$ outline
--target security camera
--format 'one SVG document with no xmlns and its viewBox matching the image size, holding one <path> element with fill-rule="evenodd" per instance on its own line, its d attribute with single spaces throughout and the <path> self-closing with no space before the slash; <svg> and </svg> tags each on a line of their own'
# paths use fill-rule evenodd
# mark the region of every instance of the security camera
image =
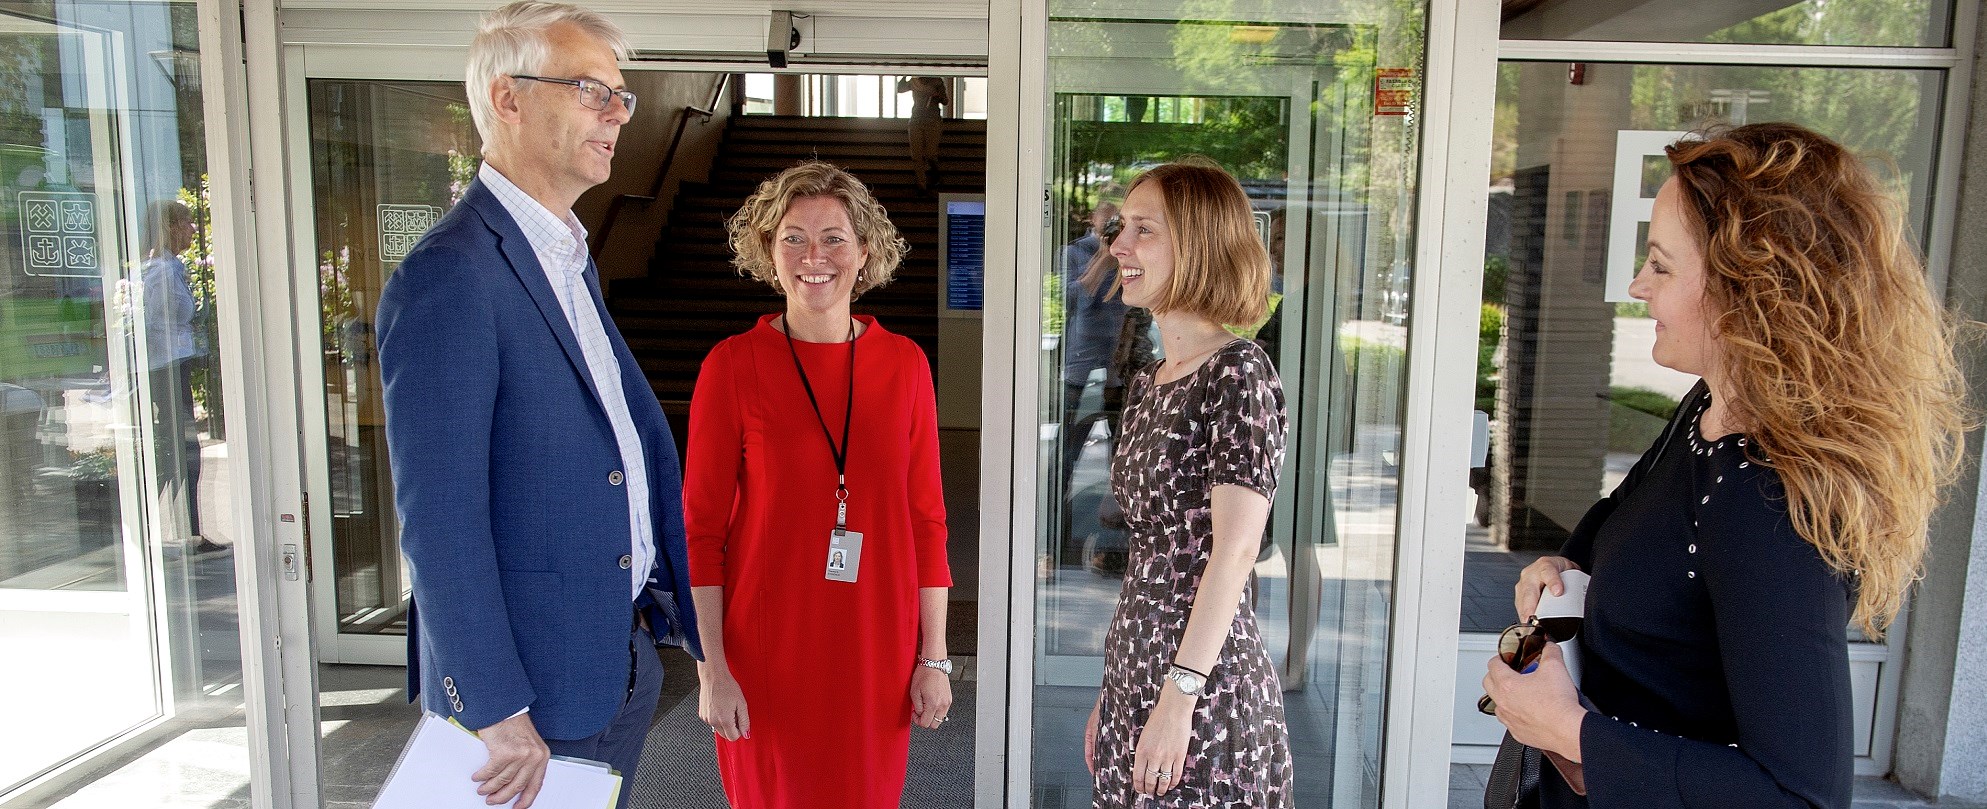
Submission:
<svg viewBox="0 0 1987 809">
<path fill-rule="evenodd" d="M 769 63 L 773 68 L 783 68 L 787 66 L 787 54 L 800 46 L 801 34 L 793 25 L 793 13 L 789 11 L 772 11 L 766 50 Z"/>
</svg>

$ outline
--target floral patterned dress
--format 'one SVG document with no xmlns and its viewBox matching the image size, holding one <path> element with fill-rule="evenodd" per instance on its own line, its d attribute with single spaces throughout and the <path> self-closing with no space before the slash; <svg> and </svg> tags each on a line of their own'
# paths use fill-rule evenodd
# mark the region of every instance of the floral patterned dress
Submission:
<svg viewBox="0 0 1987 809">
<path fill-rule="evenodd" d="M 1216 485 L 1240 484 L 1273 499 L 1285 446 L 1287 422 L 1280 382 L 1266 353 L 1253 342 L 1237 340 L 1220 349 L 1191 375 L 1168 383 L 1155 383 L 1156 364 L 1141 372 L 1128 384 L 1122 436 L 1113 461 L 1112 486 L 1131 529 L 1128 569 L 1107 638 L 1100 724 L 1095 753 L 1094 807 L 1292 807 L 1292 763 L 1279 682 L 1251 609 L 1253 581 L 1246 586 L 1223 647 L 1196 710 L 1185 765 L 1172 790 L 1155 799 L 1134 792 L 1132 771 L 1136 740 L 1158 698 L 1186 625 L 1213 543 L 1209 496 Z"/>
</svg>

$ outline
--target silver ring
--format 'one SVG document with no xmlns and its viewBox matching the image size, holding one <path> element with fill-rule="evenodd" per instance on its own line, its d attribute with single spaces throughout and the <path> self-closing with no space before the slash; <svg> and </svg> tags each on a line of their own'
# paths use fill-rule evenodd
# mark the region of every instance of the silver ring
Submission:
<svg viewBox="0 0 1987 809">
<path fill-rule="evenodd" d="M 1165 771 L 1158 772 L 1158 778 L 1163 779 L 1170 779 L 1173 775 L 1169 772 Z"/>
</svg>

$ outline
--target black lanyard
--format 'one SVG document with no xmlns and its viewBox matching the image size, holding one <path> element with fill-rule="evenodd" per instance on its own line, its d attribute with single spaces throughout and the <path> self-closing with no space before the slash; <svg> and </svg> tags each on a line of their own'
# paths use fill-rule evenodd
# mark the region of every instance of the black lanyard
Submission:
<svg viewBox="0 0 1987 809">
<path fill-rule="evenodd" d="M 850 425 L 852 420 L 856 339 L 855 321 L 851 318 L 848 340 L 850 348 L 847 403 L 841 444 L 837 445 L 828 427 L 795 346 L 795 342 L 790 333 L 791 323 L 787 321 L 783 330 L 796 370 L 834 459 L 838 473 L 837 498 L 837 530 L 846 529 L 846 504 L 848 493 L 846 485 L 846 469 L 849 446 Z"/>
</svg>

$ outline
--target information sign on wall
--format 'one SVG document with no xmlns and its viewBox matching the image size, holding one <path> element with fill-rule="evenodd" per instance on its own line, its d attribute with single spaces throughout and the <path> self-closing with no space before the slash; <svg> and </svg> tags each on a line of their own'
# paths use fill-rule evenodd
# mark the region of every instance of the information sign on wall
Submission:
<svg viewBox="0 0 1987 809">
<path fill-rule="evenodd" d="M 984 306 L 985 204 L 983 195 L 945 194 L 941 196 L 941 291 L 942 314 L 954 316 L 978 316 Z"/>
<path fill-rule="evenodd" d="M 1374 89 L 1374 116 L 1408 116 L 1412 108 L 1416 84 L 1416 70 L 1412 68 L 1379 68 L 1375 70 Z"/>
<path fill-rule="evenodd" d="M 1646 245 L 1646 226 L 1652 215 L 1655 193 L 1661 182 L 1648 170 L 1651 163 L 1661 162 L 1666 164 L 1664 147 L 1688 136 L 1687 132 L 1655 130 L 1622 130 L 1617 133 L 1614 178 L 1607 251 L 1604 300 L 1615 303 L 1632 301 L 1628 288 L 1635 275 Z M 1660 177 L 1667 178 L 1667 169 Z"/>
</svg>

